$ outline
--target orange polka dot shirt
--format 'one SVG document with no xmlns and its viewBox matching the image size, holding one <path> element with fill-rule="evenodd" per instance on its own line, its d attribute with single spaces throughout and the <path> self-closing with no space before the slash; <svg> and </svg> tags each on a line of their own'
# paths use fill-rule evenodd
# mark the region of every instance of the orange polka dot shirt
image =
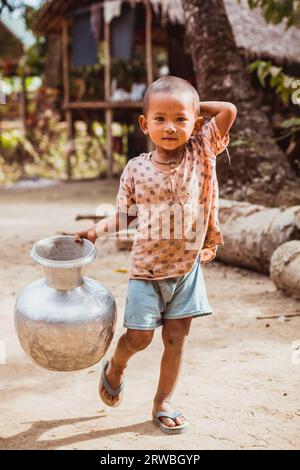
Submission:
<svg viewBox="0 0 300 470">
<path fill-rule="evenodd" d="M 150 279 L 155 280 L 181 276 L 190 271 L 199 255 L 203 264 L 211 261 L 216 257 L 217 246 L 224 243 L 219 225 L 218 214 L 218 185 L 216 173 L 216 156 L 226 149 L 229 142 L 229 134 L 221 138 L 215 119 L 213 118 L 204 125 L 196 136 L 192 136 L 185 145 L 182 160 L 176 167 L 170 170 L 160 170 L 151 162 L 152 152 L 144 153 L 130 160 L 123 171 L 116 200 L 116 208 L 118 212 L 126 212 L 130 215 L 136 215 L 138 224 L 135 232 L 131 256 L 130 279 Z"/>
</svg>

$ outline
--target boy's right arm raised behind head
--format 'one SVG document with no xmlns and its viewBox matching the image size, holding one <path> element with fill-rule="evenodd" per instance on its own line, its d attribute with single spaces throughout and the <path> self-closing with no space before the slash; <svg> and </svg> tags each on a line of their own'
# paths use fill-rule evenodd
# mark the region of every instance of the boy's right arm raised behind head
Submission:
<svg viewBox="0 0 300 470">
<path fill-rule="evenodd" d="M 83 239 L 87 239 L 94 244 L 97 238 L 106 238 L 111 234 L 119 232 L 121 230 L 128 228 L 129 224 L 137 217 L 127 215 L 129 214 L 116 212 L 117 213 L 100 221 L 89 228 L 75 233 L 75 241 L 81 243 L 82 243 Z"/>
</svg>

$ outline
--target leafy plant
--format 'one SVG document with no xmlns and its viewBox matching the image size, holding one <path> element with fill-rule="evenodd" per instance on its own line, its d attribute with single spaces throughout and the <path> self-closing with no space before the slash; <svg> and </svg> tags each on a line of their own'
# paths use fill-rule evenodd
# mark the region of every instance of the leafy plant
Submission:
<svg viewBox="0 0 300 470">
<path fill-rule="evenodd" d="M 276 139 L 279 140 L 283 139 L 287 137 L 291 137 L 295 138 L 297 132 L 300 132 L 300 118 L 296 117 L 292 117 L 283 121 L 280 126 L 284 131 L 280 137 Z"/>
<path fill-rule="evenodd" d="M 67 178 L 66 169 L 66 156 L 68 144 L 66 124 L 60 121 L 60 116 L 51 110 L 47 110 L 39 116 L 32 129 L 29 141 L 20 130 L 13 130 L 2 132 L 0 139 L 0 184 L 16 181 L 21 178 L 32 177 L 37 177 L 63 179 Z M 107 161 L 105 157 L 105 140 L 106 128 L 97 122 L 93 122 L 89 130 L 84 122 L 78 120 L 75 131 L 75 145 L 76 153 L 72 160 L 72 177 L 76 179 L 97 177 L 107 171 Z M 113 174 L 119 174 L 126 164 L 126 156 L 114 151 L 114 159 Z M 113 123 L 113 136 L 119 136 L 123 142 L 123 149 L 126 145 L 127 127 Z"/>
<path fill-rule="evenodd" d="M 269 78 L 269 83 L 271 87 L 275 89 L 276 93 L 280 96 L 284 103 L 288 103 L 292 96 L 295 91 L 295 86 L 296 82 L 300 82 L 299 78 L 293 77 L 286 74 L 282 72 L 282 67 L 278 67 L 273 65 L 271 61 L 266 61 L 258 60 L 251 63 L 248 67 L 248 69 L 251 73 L 255 71 L 257 72 L 257 76 L 262 87 L 265 87 L 266 83 L 266 79 Z"/>
</svg>

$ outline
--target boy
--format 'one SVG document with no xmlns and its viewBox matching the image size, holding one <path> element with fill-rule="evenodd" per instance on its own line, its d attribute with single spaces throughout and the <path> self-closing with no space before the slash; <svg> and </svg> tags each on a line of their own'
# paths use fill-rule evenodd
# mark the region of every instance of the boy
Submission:
<svg viewBox="0 0 300 470">
<path fill-rule="evenodd" d="M 174 410 L 170 400 L 177 382 L 182 363 L 184 349 L 192 318 L 213 313 L 208 301 L 200 263 L 211 261 L 216 255 L 217 245 L 224 244 L 218 221 L 218 187 L 216 175 L 216 156 L 226 148 L 229 142 L 228 132 L 234 122 L 237 111 L 233 104 L 225 102 L 201 102 L 201 115 L 212 119 L 203 126 L 203 119 L 200 115 L 200 103 L 198 93 L 190 83 L 177 77 L 168 76 L 159 79 L 149 86 L 144 97 L 143 115 L 139 116 L 139 124 L 145 135 L 149 136 L 155 146 L 155 150 L 131 159 L 127 164 L 122 174 L 117 198 L 116 215 L 105 219 L 89 229 L 78 232 L 75 236 L 76 241 L 86 238 L 93 242 L 107 234 L 120 231 L 122 223 L 126 228 L 137 216 L 138 224 L 131 255 L 131 265 L 124 318 L 124 325 L 128 330 L 120 337 L 115 351 L 110 361 L 105 361 L 99 388 L 101 398 L 108 406 L 119 406 L 122 396 L 124 371 L 130 358 L 137 352 L 146 348 L 152 340 L 155 328 L 162 325 L 162 337 L 164 345 L 164 352 L 161 362 L 160 378 L 152 410 L 153 421 L 164 432 L 173 434 L 184 432 L 189 424 L 183 413 Z M 170 216 L 168 223 L 161 223 L 162 214 Z M 163 232 L 167 226 L 169 230 L 167 237 Z"/>
</svg>

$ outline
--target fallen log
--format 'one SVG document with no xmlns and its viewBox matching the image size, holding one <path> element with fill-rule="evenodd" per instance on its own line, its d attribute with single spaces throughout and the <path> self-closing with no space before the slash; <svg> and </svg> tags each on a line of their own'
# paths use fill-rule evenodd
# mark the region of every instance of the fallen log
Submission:
<svg viewBox="0 0 300 470">
<path fill-rule="evenodd" d="M 268 274 L 270 266 L 270 261 L 273 253 L 279 246 L 288 241 L 300 239 L 300 206 L 269 208 L 264 206 L 220 198 L 219 203 L 219 215 L 220 225 L 224 240 L 224 245 L 219 245 L 217 253 L 217 259 L 236 266 L 243 267 Z"/>
<path fill-rule="evenodd" d="M 126 229 L 122 230 L 114 235 L 116 248 L 119 251 L 130 251 L 132 248 L 134 237 L 135 232 L 135 228 L 137 225 L 137 220 L 131 223 L 131 228 Z M 84 215 L 78 214 L 75 220 L 78 221 L 78 220 L 91 219 L 96 223 L 101 220 L 113 214 L 115 209 L 111 207 L 107 207 L 104 204 L 102 208 L 100 205 L 97 211 L 97 214 L 91 215 Z"/>
<path fill-rule="evenodd" d="M 300 298 L 300 241 L 294 240 L 283 244 L 275 250 L 271 258 L 270 267 L 270 276 L 272 281 L 278 289 L 283 291 L 296 298 Z"/>
<path fill-rule="evenodd" d="M 95 214 L 88 214 L 86 215 L 78 214 L 75 219 L 76 221 L 88 219 L 92 219 L 95 223 L 107 217 L 111 216 L 116 213 L 115 212 L 115 207 L 111 204 L 103 203 L 98 206 L 98 207 Z"/>
<path fill-rule="evenodd" d="M 104 218 L 108 216 L 88 215 L 82 215 L 78 214 L 75 219 L 75 221 L 90 219 L 94 221 L 95 223 Z"/>
<path fill-rule="evenodd" d="M 280 245 L 290 240 L 300 239 L 300 206 L 283 207 L 275 208 L 267 208 L 264 206 L 220 198 L 219 203 L 219 216 L 221 228 L 224 239 L 224 245 L 219 245 L 216 259 L 226 262 L 228 264 L 243 267 L 268 274 L 269 272 L 270 261 L 273 253 Z M 116 247 L 120 250 L 130 250 L 132 247 L 134 232 L 134 228 L 130 227 L 127 239 L 123 234 L 123 239 L 116 240 Z M 78 215 L 75 220 L 88 219 L 92 219 L 96 222 L 112 214 L 113 208 L 109 212 L 106 207 L 92 215 Z"/>
<path fill-rule="evenodd" d="M 287 318 L 291 318 L 295 317 L 300 316 L 300 313 L 297 313 L 293 314 L 284 314 L 269 316 L 257 316 L 256 319 L 259 320 L 272 319 Z"/>
<path fill-rule="evenodd" d="M 135 228 L 129 228 L 126 230 L 120 231 L 117 235 L 115 244 L 118 251 L 131 251 L 133 245 L 134 237 L 136 230 Z"/>
</svg>

